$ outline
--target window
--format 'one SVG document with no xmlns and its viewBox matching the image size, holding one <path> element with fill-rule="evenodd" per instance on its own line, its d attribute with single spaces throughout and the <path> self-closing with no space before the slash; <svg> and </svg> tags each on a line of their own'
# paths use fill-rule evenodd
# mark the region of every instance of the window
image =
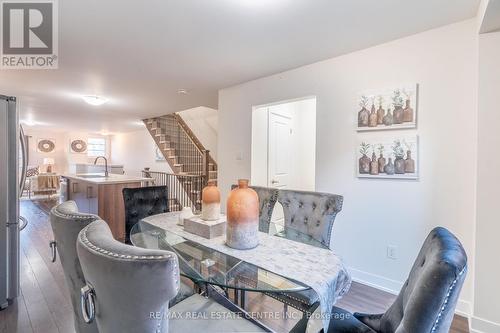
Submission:
<svg viewBox="0 0 500 333">
<path fill-rule="evenodd" d="M 104 138 L 89 138 L 88 141 L 88 148 L 87 155 L 90 157 L 105 156 L 106 154 L 106 139 Z"/>
</svg>

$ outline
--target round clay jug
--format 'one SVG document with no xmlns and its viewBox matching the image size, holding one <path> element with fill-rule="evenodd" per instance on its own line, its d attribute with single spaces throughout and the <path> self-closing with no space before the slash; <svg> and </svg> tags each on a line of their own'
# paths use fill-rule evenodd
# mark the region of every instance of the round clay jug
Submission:
<svg viewBox="0 0 500 333">
<path fill-rule="evenodd" d="M 208 221 L 214 221 L 220 219 L 220 205 L 221 197 L 220 192 L 214 181 L 209 181 L 206 187 L 202 191 L 202 208 L 201 219 Z"/>
<path fill-rule="evenodd" d="M 388 109 L 387 113 L 383 118 L 383 124 L 387 126 L 389 126 L 393 125 L 393 116 L 390 109 Z"/>
<path fill-rule="evenodd" d="M 365 154 L 364 153 L 360 159 L 359 157 L 359 173 L 362 174 L 369 174 L 370 172 L 370 165 L 371 161 L 369 157 Z"/>
<path fill-rule="evenodd" d="M 400 155 L 398 158 L 398 155 L 395 159 L 394 164 L 395 173 L 398 174 L 404 174 L 405 172 L 405 160 Z"/>
<path fill-rule="evenodd" d="M 259 201 L 257 193 L 253 189 L 249 188 L 247 179 L 240 179 L 238 182 L 238 187 L 231 191 L 227 200 L 227 210 L 226 243 L 229 247 L 242 250 L 254 248 L 259 244 L 259 239 L 258 235 L 259 229 Z"/>
<path fill-rule="evenodd" d="M 388 175 L 393 175 L 395 172 L 394 163 L 393 165 L 392 158 L 388 158 L 388 162 L 385 166 L 384 168 L 384 172 Z"/>
<path fill-rule="evenodd" d="M 363 107 L 358 113 L 358 127 L 367 127 L 369 124 L 369 116 L 370 114 L 366 107 Z"/>
<path fill-rule="evenodd" d="M 399 124 L 403 123 L 403 115 L 404 111 L 402 107 L 403 106 L 398 105 L 394 107 L 396 108 L 395 109 L 393 113 L 393 124 Z"/>
</svg>

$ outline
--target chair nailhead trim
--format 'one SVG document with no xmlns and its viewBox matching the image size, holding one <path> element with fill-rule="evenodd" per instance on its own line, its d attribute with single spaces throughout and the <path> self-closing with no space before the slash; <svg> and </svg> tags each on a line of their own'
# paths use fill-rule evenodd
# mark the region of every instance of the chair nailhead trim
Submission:
<svg viewBox="0 0 500 333">
<path fill-rule="evenodd" d="M 147 255 L 149 256 L 143 255 L 139 256 L 135 255 L 134 256 L 122 254 L 115 253 L 101 248 L 95 245 L 87 239 L 87 233 L 89 226 L 86 226 L 81 234 L 81 240 L 87 247 L 104 255 L 117 258 L 130 259 L 154 260 L 157 259 L 175 259 L 174 255 L 167 254 L 163 255 Z"/>
<path fill-rule="evenodd" d="M 442 307 L 441 308 L 439 314 L 438 312 L 437 318 L 431 330 L 431 332 L 435 332 L 437 329 L 442 316 L 446 308 L 446 306 L 449 300 L 449 298 L 458 281 L 458 280 L 465 272 L 467 268 L 467 266 L 466 265 L 458 275 L 456 279 L 452 282 L 451 286 L 450 286 L 447 294 Z"/>
</svg>

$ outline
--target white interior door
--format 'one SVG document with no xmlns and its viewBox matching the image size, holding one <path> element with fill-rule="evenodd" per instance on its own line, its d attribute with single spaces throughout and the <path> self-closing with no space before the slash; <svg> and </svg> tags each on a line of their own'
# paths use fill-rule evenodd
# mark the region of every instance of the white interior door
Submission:
<svg viewBox="0 0 500 333">
<path fill-rule="evenodd" d="M 288 187 L 290 183 L 290 179 L 292 172 L 292 120 L 292 116 L 288 114 L 284 114 L 279 107 L 269 108 L 269 129 L 268 150 L 269 154 L 268 159 L 268 186 L 283 189 Z"/>
<path fill-rule="evenodd" d="M 293 165 L 292 160 L 293 145 L 292 134 L 293 114 L 283 105 L 269 107 L 268 157 L 268 187 L 273 187 L 281 189 L 285 189 L 289 187 L 291 179 Z M 281 205 L 277 203 L 271 219 L 272 223 L 283 224 L 284 217 Z"/>
</svg>

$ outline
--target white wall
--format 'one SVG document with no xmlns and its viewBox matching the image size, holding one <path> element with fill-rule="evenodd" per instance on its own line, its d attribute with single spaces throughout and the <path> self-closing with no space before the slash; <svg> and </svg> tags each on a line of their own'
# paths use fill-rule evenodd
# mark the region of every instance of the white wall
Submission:
<svg viewBox="0 0 500 333">
<path fill-rule="evenodd" d="M 487 332 L 500 332 L 500 262 L 499 258 L 500 250 L 499 236 L 500 232 L 500 221 L 498 213 L 500 190 L 498 179 L 495 175 L 500 169 L 500 156 L 499 152 L 500 142 L 500 111 L 499 107 L 500 77 L 500 32 L 479 35 L 479 99 L 478 122 L 478 141 L 477 204 L 476 249 L 474 317 L 472 321 L 472 328 L 478 331 Z"/>
<path fill-rule="evenodd" d="M 110 159 L 112 164 L 124 164 L 125 174 L 133 176 L 141 176 L 141 171 L 146 167 L 150 167 L 152 171 L 168 172 L 172 173 L 171 169 L 166 161 L 156 161 L 155 156 L 155 152 L 156 144 L 146 128 L 136 131 L 113 135 L 111 138 L 111 155 Z"/>
<path fill-rule="evenodd" d="M 285 114 L 292 119 L 292 149 L 289 162 L 291 175 L 287 188 L 301 190 L 314 191 L 315 187 L 315 156 L 316 134 L 316 103 L 315 98 L 308 98 L 295 101 L 281 103 L 269 106 L 262 106 L 254 108 L 252 116 L 251 177 L 251 184 L 262 186 L 268 186 L 268 151 L 269 117 L 268 113 L 271 108 L 279 108 L 279 112 Z"/>
<path fill-rule="evenodd" d="M 426 235 L 437 225 L 447 227 L 460 238 L 469 254 L 469 261 L 473 266 L 475 179 L 475 161 L 477 70 L 477 36 L 473 19 L 412 36 L 374 47 L 225 89 L 219 92 L 219 183 L 225 197 L 231 185 L 237 178 L 250 176 L 252 106 L 307 96 L 317 96 L 316 190 L 340 194 L 345 197 L 343 210 L 337 217 L 333 232 L 333 243 L 335 251 L 342 256 L 356 279 L 391 290 L 398 291 L 406 277 Z M 372 88 L 388 87 L 407 82 L 420 83 L 419 120 L 417 133 L 420 137 L 420 163 L 421 177 L 419 181 L 363 180 L 355 178 L 355 151 L 358 135 L 355 130 L 357 92 Z M 459 309 L 470 313 L 472 297 L 472 283 L 469 275 L 462 293 Z M 388 244 L 398 246 L 398 260 L 392 260 L 385 257 Z"/>
<path fill-rule="evenodd" d="M 206 149 L 210 150 L 211 155 L 217 162 L 217 143 L 218 121 L 218 111 L 214 109 L 206 107 L 197 107 L 191 109 L 185 110 L 178 113 L 190 128 Z"/>
<path fill-rule="evenodd" d="M 45 171 L 46 166 L 43 166 L 43 159 L 46 157 L 50 157 L 55 159 L 55 164 L 53 167 L 53 171 L 59 173 L 66 173 L 71 164 L 82 163 L 93 163 L 94 158 L 89 158 L 86 153 L 82 154 L 77 154 L 70 151 L 70 141 L 76 139 L 88 140 L 89 137 L 103 137 L 107 138 L 107 146 L 108 150 L 105 157 L 109 157 L 109 148 L 110 142 L 108 138 L 99 134 L 94 134 L 83 132 L 81 132 L 48 131 L 48 130 L 38 127 L 23 126 L 26 135 L 30 136 L 29 141 L 29 165 L 34 166 L 39 165 L 41 171 Z M 54 139 L 56 148 L 52 153 L 37 152 L 38 139 Z"/>
</svg>

